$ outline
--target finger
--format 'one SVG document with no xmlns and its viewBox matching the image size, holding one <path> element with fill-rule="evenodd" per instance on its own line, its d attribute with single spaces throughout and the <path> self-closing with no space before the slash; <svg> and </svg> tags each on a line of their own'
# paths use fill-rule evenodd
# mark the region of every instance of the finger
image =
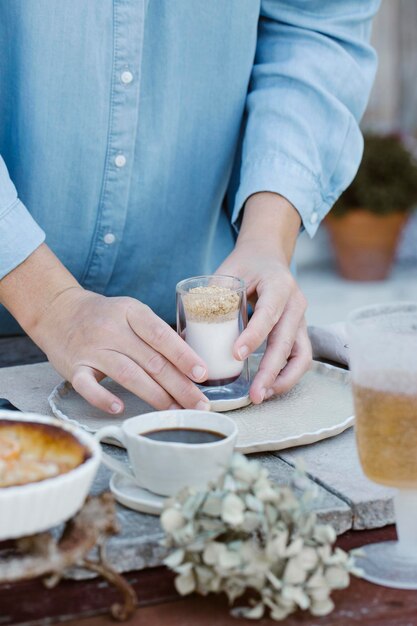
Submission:
<svg viewBox="0 0 417 626">
<path fill-rule="evenodd" d="M 291 389 L 311 367 L 312 357 L 311 345 L 307 335 L 307 334 L 295 342 L 294 351 L 289 360 L 288 363 L 278 376 L 272 387 L 266 391 L 266 399 L 276 394 L 281 394 L 285 393 Z"/>
<path fill-rule="evenodd" d="M 106 376 L 97 370 L 88 366 L 79 366 L 73 375 L 71 383 L 74 389 L 90 404 L 106 412 L 113 414 L 120 414 L 124 409 L 124 405 L 121 399 L 99 384 L 99 381 Z"/>
<path fill-rule="evenodd" d="M 132 307 L 128 309 L 127 320 L 133 332 L 156 351 L 164 356 L 180 370 L 184 374 L 197 382 L 201 382 L 207 378 L 207 368 L 204 362 L 185 342 L 172 328 L 155 314 L 147 306 L 137 303 L 137 307 Z"/>
<path fill-rule="evenodd" d="M 179 405 L 185 408 L 201 410 L 210 410 L 210 404 L 206 397 L 190 379 L 182 373 L 169 361 L 161 354 L 158 353 L 140 339 L 136 338 L 141 345 L 137 352 L 141 354 L 136 361 L 155 381 L 169 393 Z"/>
<path fill-rule="evenodd" d="M 180 408 L 171 396 L 150 376 L 134 361 L 128 357 L 120 353 L 114 351 L 108 350 L 101 357 L 101 361 L 100 366 L 105 373 L 126 389 L 130 391 L 158 410 L 165 410 L 173 408 Z"/>
<path fill-rule="evenodd" d="M 282 284 L 277 280 L 270 280 L 266 283 L 259 283 L 257 290 L 258 292 L 258 299 L 254 309 L 254 312 L 247 326 L 235 343 L 234 348 L 234 354 L 236 358 L 243 360 L 260 346 L 268 336 L 279 320 L 284 310 L 290 295 L 292 283 Z"/>
<path fill-rule="evenodd" d="M 292 300 L 288 307 L 284 312 L 278 323 L 269 335 L 266 350 L 260 364 L 258 372 L 253 382 L 251 397 L 253 396 L 255 403 L 262 402 L 265 396 L 266 391 L 273 385 L 280 372 L 285 366 L 292 351 L 304 313 L 304 309 L 299 307 L 296 300 Z"/>
</svg>

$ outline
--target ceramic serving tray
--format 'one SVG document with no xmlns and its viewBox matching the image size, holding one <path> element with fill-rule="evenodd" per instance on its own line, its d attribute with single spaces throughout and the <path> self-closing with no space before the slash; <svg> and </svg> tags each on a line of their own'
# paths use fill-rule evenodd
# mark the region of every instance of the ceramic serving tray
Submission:
<svg viewBox="0 0 417 626">
<path fill-rule="evenodd" d="M 337 435 L 353 425 L 354 421 L 349 372 L 336 367 L 313 361 L 312 368 L 292 390 L 286 394 L 272 398 L 260 405 L 252 405 L 226 413 L 236 421 L 239 433 L 236 450 L 246 453 L 273 451 L 308 444 Z M 111 416 L 91 406 L 75 392 L 70 383 L 66 382 L 60 384 L 54 389 L 49 398 L 49 403 L 53 413 L 58 418 L 82 427 L 90 432 L 95 432 L 102 427 L 109 424 L 120 424 L 124 419 L 155 410 L 109 378 L 102 383 L 125 402 L 125 413 L 119 417 Z M 256 369 L 256 364 L 252 363 L 251 371 Z"/>
</svg>

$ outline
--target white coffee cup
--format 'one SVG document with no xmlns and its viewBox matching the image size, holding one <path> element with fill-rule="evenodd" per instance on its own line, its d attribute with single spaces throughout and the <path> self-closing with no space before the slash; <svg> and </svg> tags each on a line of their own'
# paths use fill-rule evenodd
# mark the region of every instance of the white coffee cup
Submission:
<svg viewBox="0 0 417 626">
<path fill-rule="evenodd" d="M 111 425 L 103 427 L 94 436 L 99 442 L 104 439 L 113 438 L 120 442 L 127 450 L 131 468 L 127 464 L 117 460 L 104 452 L 101 461 L 112 470 L 136 482 L 139 486 L 160 495 L 166 496 L 173 495 L 186 486 L 199 488 L 203 488 L 211 481 L 217 479 L 229 464 L 236 441 L 238 432 L 235 422 L 224 415 L 212 412 L 192 410 L 171 410 L 149 413 L 127 419 L 120 427 Z M 217 432 L 224 438 L 208 443 L 180 443 L 154 440 L 142 435 L 149 432 L 169 429 L 188 429 Z"/>
</svg>

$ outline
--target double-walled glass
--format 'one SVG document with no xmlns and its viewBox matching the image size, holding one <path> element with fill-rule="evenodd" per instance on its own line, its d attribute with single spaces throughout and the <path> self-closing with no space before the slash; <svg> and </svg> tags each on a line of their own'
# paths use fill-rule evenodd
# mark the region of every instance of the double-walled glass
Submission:
<svg viewBox="0 0 417 626">
<path fill-rule="evenodd" d="M 372 481 L 396 488 L 395 507 L 398 541 L 373 544 L 363 547 L 363 556 L 358 558 L 358 565 L 364 570 L 364 577 L 371 581 L 391 587 L 417 589 L 417 303 L 404 303 L 381 304 L 353 311 L 348 320 L 349 346 L 356 419 L 356 437 L 360 460 L 364 472 Z"/>
<path fill-rule="evenodd" d="M 236 277 L 220 275 L 209 275 L 190 278 L 177 284 L 177 332 L 203 360 L 208 368 L 208 378 L 200 387 L 212 403 L 232 401 L 242 398 L 248 397 L 249 383 L 248 360 L 241 361 L 235 358 L 233 348 L 237 339 L 247 324 L 247 308 L 246 287 L 244 281 Z"/>
</svg>

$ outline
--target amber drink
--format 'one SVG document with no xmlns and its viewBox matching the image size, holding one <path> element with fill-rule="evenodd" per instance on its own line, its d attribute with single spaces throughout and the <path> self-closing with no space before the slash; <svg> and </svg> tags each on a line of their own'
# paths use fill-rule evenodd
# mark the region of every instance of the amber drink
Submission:
<svg viewBox="0 0 417 626">
<path fill-rule="evenodd" d="M 386 485 L 403 489 L 417 489 L 417 394 L 398 393 L 376 389 L 358 384 L 354 384 L 354 397 L 356 421 L 356 435 L 361 464 L 365 473 L 371 480 Z M 391 380 L 401 375 L 392 373 Z"/>
<path fill-rule="evenodd" d="M 367 545 L 361 549 L 362 555 L 356 558 L 366 580 L 390 587 L 409 589 L 417 589 L 417 303 L 404 302 L 367 307 L 353 312 L 348 319 L 348 340 L 356 420 L 356 439 L 360 461 L 363 471 L 370 480 L 395 489 L 394 506 L 398 540 Z"/>
</svg>

